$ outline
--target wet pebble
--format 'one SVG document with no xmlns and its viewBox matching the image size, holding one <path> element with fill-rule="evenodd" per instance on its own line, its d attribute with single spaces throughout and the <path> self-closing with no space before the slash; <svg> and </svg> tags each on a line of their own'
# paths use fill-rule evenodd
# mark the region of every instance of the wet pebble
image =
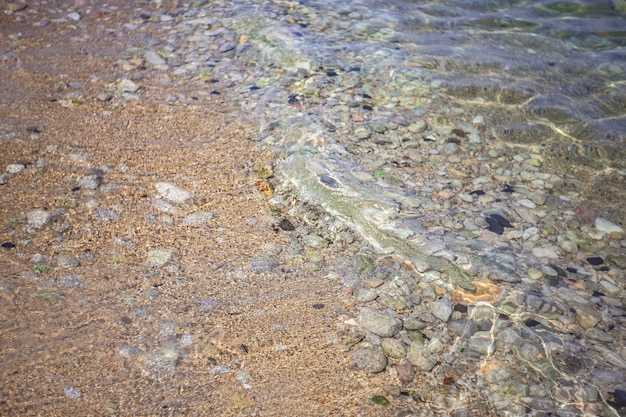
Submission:
<svg viewBox="0 0 626 417">
<path fill-rule="evenodd" d="M 357 368 L 372 373 L 378 373 L 384 371 L 387 366 L 387 358 L 381 350 L 373 347 L 365 347 L 354 350 L 350 355 Z"/>
</svg>

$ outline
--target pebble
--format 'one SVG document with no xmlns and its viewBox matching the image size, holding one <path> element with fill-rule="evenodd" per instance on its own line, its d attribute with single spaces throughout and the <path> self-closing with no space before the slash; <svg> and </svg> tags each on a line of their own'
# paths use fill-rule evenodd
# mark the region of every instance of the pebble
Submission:
<svg viewBox="0 0 626 417">
<path fill-rule="evenodd" d="M 189 191 L 185 190 L 174 184 L 169 182 L 161 182 L 154 184 L 157 190 L 161 197 L 171 202 L 176 204 L 183 203 L 192 198 L 194 194 Z"/>
<path fill-rule="evenodd" d="M 402 323 L 399 319 L 382 314 L 369 309 L 363 311 L 359 316 L 359 323 L 367 330 L 381 337 L 391 337 L 397 334 L 402 328 Z"/>
<path fill-rule="evenodd" d="M 27 219 L 28 225 L 36 229 L 41 228 L 49 222 L 51 218 L 51 213 L 47 211 L 43 210 L 32 210 L 27 215 Z"/>
<path fill-rule="evenodd" d="M 552 136 L 543 123 L 504 127 L 510 121 L 492 118 L 493 96 L 518 103 L 531 119 L 534 113 L 520 83 L 519 93 L 507 89 L 496 68 L 492 84 L 473 86 L 473 68 L 462 53 L 448 57 L 448 49 L 426 43 L 414 44 L 394 16 L 403 13 L 419 22 L 429 10 L 399 9 L 380 18 L 362 4 L 344 4 L 340 10 L 329 10 L 335 4 L 271 2 L 253 7 L 234 0 L 226 7 L 181 6 L 119 27 L 143 40 L 119 69 L 126 72 L 109 93 L 94 94 L 99 106 L 114 106 L 149 93 L 153 76 L 182 82 L 183 77 L 197 80 L 192 99 L 201 105 L 203 88 L 215 89 L 225 101 L 234 96 L 256 126 L 280 122 L 258 142 L 283 152 L 282 136 L 305 144 L 308 162 L 325 165 L 317 177 L 338 195 L 353 195 L 353 207 L 364 201 L 386 215 L 369 219 L 385 228 L 355 227 L 364 234 L 384 241 L 362 239 L 356 232 L 345 246 L 335 223 L 299 211 L 298 198 L 314 202 L 315 192 L 296 180 L 289 185 L 297 199 L 276 192 L 271 203 L 288 213 L 297 227 L 279 230 L 299 244 L 298 256 L 314 258 L 323 275 L 337 276 L 333 282 L 346 288 L 357 307 L 345 309 L 349 336 L 339 337 L 342 350 L 365 372 L 385 372 L 385 385 L 395 376 L 403 390 L 416 378 L 442 414 L 519 415 L 540 411 L 550 414 L 601 415 L 592 409 L 578 410 L 571 404 L 611 397 L 592 388 L 621 383 L 626 352 L 612 352 L 614 341 L 623 339 L 622 313 L 624 228 L 594 213 L 581 220 L 587 179 L 561 168 L 553 156 L 566 151 L 564 142 L 543 146 L 531 141 Z M 175 205 L 188 202 L 195 195 L 171 182 L 159 182 L 153 206 L 162 216 L 146 215 L 146 220 L 172 225 L 183 213 L 182 225 L 206 225 L 215 220 L 212 212 L 187 212 Z M 145 365 L 160 371 L 173 370 L 184 355 L 176 346 L 156 347 L 148 354 L 131 345 L 120 349 L 120 356 L 145 358 Z M 279 267 L 279 252 L 260 247 L 249 268 L 254 273 L 270 273 Z M 97 194 L 87 193 L 96 220 L 107 223 L 121 217 L 123 204 L 100 209 Z M 552 364 L 562 354 L 572 369 L 578 364 L 594 363 L 589 373 L 582 365 L 573 378 L 564 378 Z M 52 213 L 40 209 L 27 214 L 27 226 L 37 230 L 52 222 Z M 102 182 L 102 175 L 88 174 L 77 181 L 85 190 L 116 191 Z M 172 260 L 174 249 L 157 249 L 148 253 L 148 264 L 161 267 Z M 455 285 L 451 271 L 468 272 L 479 289 L 466 292 Z M 534 59 L 521 59 L 525 64 L 540 56 L 541 44 L 519 48 L 514 42 L 511 50 Z M 1 183 L 12 187 L 12 176 L 26 169 L 25 164 L 10 164 L 0 178 Z M 564 159 L 570 164 L 603 152 L 578 148 Z M 543 91 L 569 95 L 558 80 L 541 80 Z M 349 263 L 363 252 L 372 259 L 368 268 L 350 270 Z M 465 385 L 440 384 L 448 364 Z M 429 258 L 401 253 L 411 247 L 450 263 L 452 269 Z M 67 288 L 80 288 L 82 279 L 76 275 L 68 275 L 57 282 Z M 207 315 L 226 304 L 216 300 L 197 301 Z M 79 12 L 64 12 L 71 26 L 90 24 Z M 319 204 L 348 224 L 359 216 L 338 216 L 333 200 Z M 183 89 L 165 97 L 174 104 L 192 100 Z M 455 46 L 473 60 L 481 49 L 464 49 L 464 37 L 458 36 Z M 470 400 L 487 397 L 490 408 L 481 412 L 470 407 Z M 429 401 L 419 399 L 405 415 L 427 412 Z M 467 99 L 461 107 L 454 101 L 458 83 Z M 332 52 L 337 43 L 328 37 L 341 34 L 342 55 Z M 476 14 L 455 15 L 462 29 Z M 85 167 L 89 155 L 75 154 L 73 163 Z M 487 279 L 513 273 L 523 278 L 496 281 Z M 276 180 L 291 175 L 276 164 Z M 239 367 L 217 364 L 213 367 L 228 373 Z M 519 70 L 517 63 L 504 61 L 512 74 Z M 143 37 L 148 25 L 160 36 Z M 302 20 L 294 36 L 292 16 Z M 602 206 L 605 195 L 598 194 L 592 203 Z M 258 227 L 257 219 L 247 219 L 245 227 Z M 554 51 L 557 63 L 571 58 Z M 336 62 L 332 69 L 319 67 L 321 62 Z M 432 16 L 432 25 L 441 24 L 443 17 Z M 133 312 L 133 321 L 150 313 Z M 294 147 L 284 154 L 296 154 L 304 148 Z M 421 227 L 405 226 L 412 217 Z M 20 250 L 28 245 L 11 237 Z M 402 49 L 387 44 L 401 39 Z M 68 81 L 69 88 L 78 89 L 81 85 Z M 498 38 L 506 43 L 514 33 Z M 336 266 L 343 250 L 350 251 Z M 315 43 L 314 53 L 305 42 Z"/>
<path fill-rule="evenodd" d="M 147 257 L 147 261 L 148 265 L 156 267 L 161 267 L 170 262 L 174 255 L 174 250 L 165 248 L 154 249 L 149 251 Z"/>
<path fill-rule="evenodd" d="M 431 308 L 433 315 L 443 322 L 448 322 L 452 314 L 452 306 L 451 301 L 447 296 L 441 299 L 433 302 Z"/>
<path fill-rule="evenodd" d="M 183 219 L 182 223 L 187 226 L 209 224 L 213 218 L 213 212 L 195 212 L 189 214 Z"/>
<path fill-rule="evenodd" d="M 436 357 L 429 352 L 424 346 L 419 343 L 412 343 L 409 348 L 407 355 L 407 360 L 420 371 L 424 372 L 428 372 L 432 370 L 437 363 Z"/>
<path fill-rule="evenodd" d="M 270 255 L 260 255 L 252 261 L 250 265 L 250 269 L 251 269 L 253 273 L 258 274 L 265 272 L 270 272 L 274 269 L 279 266 L 279 262 L 274 256 Z"/>
<path fill-rule="evenodd" d="M 369 347 L 357 349 L 351 352 L 350 357 L 357 367 L 359 369 L 372 373 L 378 373 L 384 371 L 387 366 L 387 358 L 380 349 Z"/>
<path fill-rule="evenodd" d="M 607 234 L 616 233 L 623 234 L 625 229 L 601 217 L 595 218 L 595 226 L 598 232 L 606 233 Z"/>
<path fill-rule="evenodd" d="M 20 172 L 25 169 L 25 165 L 21 164 L 10 164 L 6 166 L 6 169 L 5 169 L 8 174 L 16 174 Z"/>
</svg>

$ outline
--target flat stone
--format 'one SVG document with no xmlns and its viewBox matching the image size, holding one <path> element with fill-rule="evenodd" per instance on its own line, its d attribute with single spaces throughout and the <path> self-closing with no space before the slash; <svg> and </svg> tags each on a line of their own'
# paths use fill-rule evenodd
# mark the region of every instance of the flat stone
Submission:
<svg viewBox="0 0 626 417">
<path fill-rule="evenodd" d="M 270 272 L 274 269 L 279 265 L 278 261 L 273 255 L 263 254 L 254 259 L 251 264 L 250 267 L 252 271 L 257 274 L 264 272 Z"/>
<path fill-rule="evenodd" d="M 144 58 L 146 62 L 152 65 L 164 65 L 166 64 L 166 60 L 160 56 L 157 52 L 150 50 L 145 53 Z"/>
<path fill-rule="evenodd" d="M 6 166 L 6 172 L 10 174 L 14 174 L 18 173 L 24 169 L 25 169 L 25 165 L 21 164 L 10 164 Z"/>
<path fill-rule="evenodd" d="M 558 254 L 555 249 L 556 248 L 549 246 L 551 247 L 534 247 L 532 250 L 533 255 L 539 258 L 559 259 L 560 256 Z"/>
<path fill-rule="evenodd" d="M 147 263 L 152 266 L 159 267 L 164 265 L 171 260 L 175 252 L 171 249 L 159 248 L 158 249 L 154 249 L 148 252 Z"/>
<path fill-rule="evenodd" d="M 398 319 L 385 315 L 373 310 L 364 310 L 359 316 L 359 323 L 367 330 L 381 337 L 392 337 L 398 333 L 402 328 L 402 322 Z"/>
<path fill-rule="evenodd" d="M 625 229 L 603 218 L 599 217 L 595 219 L 595 226 L 598 231 L 608 234 L 614 233 L 614 232 L 623 234 Z"/>
<path fill-rule="evenodd" d="M 195 212 L 189 214 L 183 219 L 182 223 L 186 226 L 207 224 L 210 223 L 213 217 L 213 212 Z"/>
<path fill-rule="evenodd" d="M 183 189 L 172 183 L 168 182 L 160 182 L 155 184 L 156 189 L 163 198 L 173 203 L 183 203 L 194 196 L 192 192 Z"/>
<path fill-rule="evenodd" d="M 351 358 L 354 362 L 357 368 L 372 373 L 378 373 L 384 371 L 387 365 L 387 358 L 381 350 L 373 347 L 359 348 L 350 354 Z"/>
</svg>

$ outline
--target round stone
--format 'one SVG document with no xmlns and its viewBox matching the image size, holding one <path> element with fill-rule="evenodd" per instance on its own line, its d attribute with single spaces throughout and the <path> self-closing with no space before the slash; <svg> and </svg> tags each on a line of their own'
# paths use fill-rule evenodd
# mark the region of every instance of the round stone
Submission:
<svg viewBox="0 0 626 417">
<path fill-rule="evenodd" d="M 359 321 L 362 326 L 369 331 L 381 337 L 392 337 L 398 333 L 402 328 L 402 323 L 399 319 L 382 314 L 372 310 L 366 310 L 359 315 Z"/>
<path fill-rule="evenodd" d="M 358 369 L 373 373 L 378 373 L 384 371 L 387 365 L 387 358 L 380 349 L 369 347 L 355 350 L 350 356 Z"/>
</svg>

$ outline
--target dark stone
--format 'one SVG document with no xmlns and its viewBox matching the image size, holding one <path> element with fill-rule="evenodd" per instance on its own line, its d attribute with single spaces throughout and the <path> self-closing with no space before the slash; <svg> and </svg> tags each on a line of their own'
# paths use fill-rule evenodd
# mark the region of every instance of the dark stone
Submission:
<svg viewBox="0 0 626 417">
<path fill-rule="evenodd" d="M 499 225 L 503 227 L 510 228 L 512 227 L 511 223 L 505 218 L 503 216 L 494 213 L 488 216 L 495 220 L 496 220 Z"/>
<path fill-rule="evenodd" d="M 507 193 L 513 193 L 516 191 L 513 188 L 508 185 L 505 185 L 505 187 L 502 191 L 502 192 Z"/>
<path fill-rule="evenodd" d="M 541 324 L 541 323 L 537 321 L 532 319 L 529 319 L 524 322 L 524 324 L 528 327 L 534 327 Z"/>
<path fill-rule="evenodd" d="M 488 230 L 499 235 L 502 235 L 504 231 L 504 228 L 494 219 L 490 217 L 487 217 L 486 220 L 489 225 Z"/>
<path fill-rule="evenodd" d="M 600 265 L 604 263 L 604 260 L 600 257 L 590 257 L 586 259 L 588 263 L 594 266 Z"/>
<path fill-rule="evenodd" d="M 364 105 L 361 107 L 365 110 L 366 110 L 370 111 L 373 110 L 373 107 L 369 105 Z"/>
<path fill-rule="evenodd" d="M 456 129 L 452 129 L 451 133 L 452 133 L 457 136 L 461 138 L 463 138 L 466 136 L 466 132 L 461 129 L 455 128 Z"/>
<path fill-rule="evenodd" d="M 0 245 L 4 248 L 8 249 L 16 247 L 15 246 L 15 244 L 11 242 L 5 242 Z"/>
<path fill-rule="evenodd" d="M 340 186 L 338 182 L 333 178 L 331 176 L 323 174 L 320 178 L 321 182 L 327 186 L 331 188 L 336 188 L 334 189 L 340 188 Z"/>
<path fill-rule="evenodd" d="M 316 309 L 320 309 L 324 308 L 325 305 L 322 303 L 317 303 L 313 305 L 313 308 Z"/>
<path fill-rule="evenodd" d="M 254 85 L 256 86 L 251 86 L 250 89 L 251 90 L 253 91 L 261 89 L 261 87 Z"/>
<path fill-rule="evenodd" d="M 295 230 L 295 226 L 291 223 L 291 221 L 286 218 L 283 218 L 280 222 L 278 226 L 283 230 L 286 231 L 291 231 Z"/>
<path fill-rule="evenodd" d="M 475 190 L 468 193 L 471 195 L 476 195 L 478 196 L 483 195 L 486 193 L 482 190 Z"/>
<path fill-rule="evenodd" d="M 331 71 L 327 71 L 326 74 L 328 76 L 333 77 L 338 75 L 337 72 L 330 70 Z"/>
</svg>

